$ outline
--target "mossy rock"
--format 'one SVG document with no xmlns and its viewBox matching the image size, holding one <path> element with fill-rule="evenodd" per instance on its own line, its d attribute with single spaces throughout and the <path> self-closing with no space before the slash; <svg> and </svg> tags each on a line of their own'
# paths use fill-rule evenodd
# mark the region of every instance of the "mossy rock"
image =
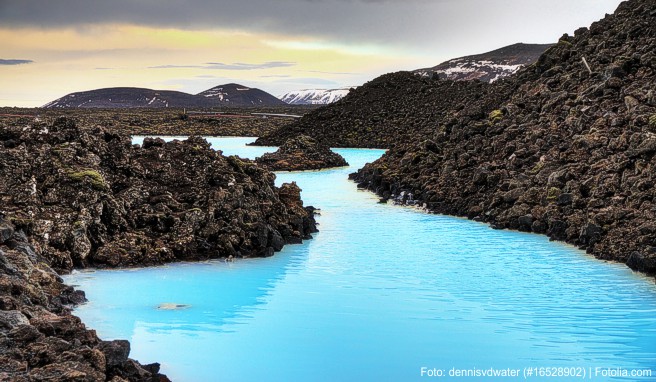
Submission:
<svg viewBox="0 0 656 382">
<path fill-rule="evenodd" d="M 551 201 L 555 201 L 560 196 L 561 192 L 561 191 L 559 188 L 555 187 L 550 187 L 547 193 L 547 200 Z"/>
<path fill-rule="evenodd" d="M 530 171 L 531 174 L 537 174 L 544 168 L 545 164 L 545 162 L 541 161 L 537 163 Z"/>
<path fill-rule="evenodd" d="M 488 117 L 489 121 L 493 123 L 495 123 L 501 121 L 503 118 L 503 111 L 498 109 L 491 111 Z"/>
<path fill-rule="evenodd" d="M 98 171 L 90 169 L 83 169 L 80 171 L 69 171 L 67 174 L 68 178 L 72 180 L 72 181 L 81 182 L 88 180 L 93 188 L 101 191 L 106 190 L 109 188 L 105 181 L 104 177 Z"/>
<path fill-rule="evenodd" d="M 653 115 L 649 117 L 649 121 L 648 123 L 650 128 L 655 128 L 656 130 L 656 114 Z"/>
</svg>

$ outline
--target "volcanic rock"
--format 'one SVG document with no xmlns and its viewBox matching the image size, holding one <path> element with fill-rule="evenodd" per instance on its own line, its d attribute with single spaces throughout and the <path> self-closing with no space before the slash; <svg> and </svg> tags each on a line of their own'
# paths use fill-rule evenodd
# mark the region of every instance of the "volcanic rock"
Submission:
<svg viewBox="0 0 656 382">
<path fill-rule="evenodd" d="M 121 376 L 125 380 L 139 382 L 169 381 L 166 376 L 159 374 L 159 369 L 143 366 L 129 358 L 129 344 L 125 341 L 104 342 L 97 337 L 95 331 L 86 329 L 77 317 L 71 315 L 69 306 L 65 305 L 76 292 L 70 287 L 63 284 L 61 279 L 47 263 L 49 259 L 29 243 L 26 236 L 4 217 L 0 217 L 0 224 L 14 229 L 14 234 L 4 243 L 0 243 L 0 381 L 104 381 Z"/>
<path fill-rule="evenodd" d="M 656 274 L 656 229 L 652 223 L 656 217 L 656 196 L 654 192 L 656 165 L 655 125 L 650 123 L 656 114 L 656 107 L 651 101 L 656 80 L 656 19 L 653 14 L 656 1 L 631 0 L 622 3 L 615 13 L 587 28 L 578 29 L 574 36 L 565 35 L 533 64 L 521 70 L 514 76 L 474 90 L 455 103 L 450 99 L 439 101 L 427 96 L 424 105 L 431 110 L 444 110 L 429 119 L 417 121 L 416 115 L 393 109 L 394 115 L 379 119 L 378 126 L 386 126 L 393 120 L 401 131 L 411 131 L 412 140 L 403 132 L 398 145 L 390 145 L 396 136 L 390 130 L 376 143 L 392 148 L 379 160 L 367 166 L 352 177 L 362 186 L 388 197 L 410 192 L 430 211 L 470 217 L 498 227 L 545 233 L 553 238 L 575 244 L 600 258 L 620 261 L 639 271 Z M 349 125 L 340 119 L 355 116 L 353 108 L 338 103 L 329 112 L 321 109 L 323 126 Z M 403 92 L 399 98 L 417 101 L 417 80 L 399 77 L 386 86 Z M 459 85 L 444 80 L 434 84 L 426 83 L 427 89 L 446 89 Z M 377 91 L 364 86 L 353 92 L 375 104 L 370 94 Z M 360 121 L 373 121 L 373 116 L 364 112 L 358 116 Z M 352 104 L 359 104 L 361 100 L 345 97 Z"/>
<path fill-rule="evenodd" d="M 656 177 L 656 106 L 653 101 L 656 76 L 656 0 L 631 0 L 622 3 L 614 14 L 575 32 L 574 36 L 564 35 L 533 64 L 525 67 L 512 76 L 488 84 L 477 81 L 454 81 L 419 77 L 410 73 L 394 73 L 382 76 L 352 91 L 340 101 L 310 113 L 293 123 L 259 139 L 258 144 L 279 144 L 290 137 L 304 133 L 331 147 L 376 147 L 389 149 L 380 160 L 366 166 L 352 177 L 362 186 L 378 193 L 382 198 L 422 205 L 429 211 L 469 217 L 498 227 L 536 232 L 577 245 L 598 257 L 627 263 L 633 269 L 656 274 L 655 228 L 652 223 L 656 217 Z"/>
<path fill-rule="evenodd" d="M 261 168 L 251 161 L 234 156 L 226 157 L 210 148 L 210 144 L 202 138 L 192 137 L 185 141 L 164 142 L 160 139 L 146 138 L 142 147 L 131 145 L 130 138 L 99 127 L 81 129 L 72 120 L 63 118 L 48 126 L 32 126 L 28 128 L 8 126 L 2 128 L 20 131 L 16 148 L 3 150 L 0 156 L 0 198 L 8 218 L 29 236 L 34 244 L 57 270 L 68 271 L 75 267 L 104 267 L 150 265 L 174 261 L 229 257 L 251 257 L 268 255 L 275 242 L 256 240 L 260 227 L 277 234 L 287 243 L 309 238 L 314 229 L 313 215 L 303 208 L 291 210 L 279 197 L 280 189 L 274 186 L 275 175 Z M 308 230 L 295 228 L 299 220 L 308 222 Z"/>
<path fill-rule="evenodd" d="M 160 139 L 145 139 L 143 146 L 132 145 L 130 137 L 98 126 L 80 127 L 72 119 L 60 118 L 50 124 L 31 120 L 26 126 L 23 119 L 0 125 L 0 297 L 0 381 L 116 381 L 165 382 L 167 378 L 159 373 L 159 364 L 143 365 L 129 358 L 129 342 L 122 341 L 103 342 L 76 317 L 71 314 L 71 305 L 85 301 L 83 293 L 65 285 L 56 272 L 68 272 L 74 267 L 103 267 L 149 265 L 173 261 L 228 257 L 270 256 L 288 243 L 299 243 L 316 231 L 313 208 L 303 206 L 299 188 L 292 184 L 274 185 L 275 176 L 251 161 L 234 156 L 227 157 L 211 149 L 208 142 L 198 137 L 167 143 Z"/>
<path fill-rule="evenodd" d="M 348 164 L 342 156 L 330 150 L 328 146 L 321 144 L 314 139 L 304 135 L 287 140 L 275 153 L 268 153 L 256 159 L 256 162 L 272 171 L 286 171 L 315 170 L 334 167 L 348 166 Z"/>
<path fill-rule="evenodd" d="M 475 118 L 486 116 L 508 93 L 499 92 L 489 84 L 478 81 L 444 81 L 437 78 L 424 78 L 408 72 L 399 72 L 384 75 L 371 81 L 364 85 L 353 90 L 341 100 L 309 113 L 302 118 L 257 139 L 255 145 L 281 145 L 289 139 L 302 135 L 307 135 L 328 146 L 337 147 L 389 148 L 395 145 L 429 136 L 437 129 L 447 129 L 450 115 L 455 110 L 461 110 L 462 114 Z M 482 100 L 471 105 L 472 99 Z M 440 125 L 435 122 L 443 121 Z"/>
</svg>

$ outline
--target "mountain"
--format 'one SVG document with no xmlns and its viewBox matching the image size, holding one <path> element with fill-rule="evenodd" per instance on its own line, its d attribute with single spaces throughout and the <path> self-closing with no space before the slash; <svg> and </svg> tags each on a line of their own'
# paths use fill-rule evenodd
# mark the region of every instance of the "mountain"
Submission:
<svg viewBox="0 0 656 382">
<path fill-rule="evenodd" d="M 520 43 L 498 49 L 491 52 L 451 60 L 432 68 L 409 72 L 400 72 L 386 74 L 350 91 L 344 98 L 308 114 L 303 118 L 259 138 L 254 144 L 279 146 L 287 140 L 300 134 L 306 134 L 332 147 L 369 147 L 388 148 L 395 144 L 433 131 L 435 126 L 430 122 L 443 116 L 470 95 L 488 91 L 487 83 L 510 75 L 526 64 L 537 61 L 539 54 L 554 44 L 524 44 Z M 493 89 L 491 98 L 500 99 L 504 93 Z M 475 83 L 467 79 L 478 79 L 484 81 Z M 462 80 L 455 83 L 441 80 Z M 433 69 L 439 75 L 429 75 Z"/>
<path fill-rule="evenodd" d="M 621 3 L 615 13 L 569 35 L 565 34 L 533 64 L 523 67 L 515 74 L 491 83 L 476 81 L 454 81 L 405 73 L 385 75 L 358 88 L 340 101 L 314 111 L 268 137 L 268 141 L 302 133 L 330 146 L 380 147 L 389 149 L 380 159 L 367 165 L 352 177 L 360 186 L 375 192 L 383 198 L 423 207 L 432 212 L 462 216 L 488 223 L 493 226 L 542 234 L 570 243 L 601 259 L 623 262 L 635 270 L 656 274 L 656 35 L 656 0 L 629 0 Z"/>
<path fill-rule="evenodd" d="M 279 97 L 280 99 L 288 104 L 295 105 L 326 105 L 338 101 L 347 95 L 351 88 L 340 88 L 338 89 L 305 89 L 287 93 Z"/>
<path fill-rule="evenodd" d="M 160 90 L 155 90 L 143 88 L 126 87 L 106 88 L 68 94 L 43 106 L 45 108 L 159 108 L 168 107 L 177 108 L 229 106 L 245 107 L 252 106 L 277 106 L 286 104 L 274 96 L 259 89 L 251 88 L 236 84 L 227 84 L 218 86 L 195 95 L 176 91 Z"/>
<path fill-rule="evenodd" d="M 233 83 L 213 87 L 196 95 L 202 97 L 210 102 L 211 106 L 275 106 L 286 105 L 286 103 L 272 95 L 256 88 L 251 88 Z"/>
<path fill-rule="evenodd" d="M 204 106 L 204 100 L 199 100 L 196 96 L 185 93 L 174 91 L 161 91 L 143 88 L 121 87 L 107 88 L 81 92 L 72 93 L 51 102 L 43 106 L 45 108 L 129 108 L 150 107 L 154 108 L 163 107 L 199 107 Z"/>
<path fill-rule="evenodd" d="M 424 76 L 429 76 L 437 74 L 441 78 L 453 80 L 467 80 L 478 79 L 485 82 L 493 82 L 498 79 L 515 73 L 522 67 L 534 63 L 543 52 L 554 44 L 530 44 L 518 43 L 485 53 L 463 57 L 450 60 L 431 68 L 415 70 L 414 73 Z"/>
</svg>

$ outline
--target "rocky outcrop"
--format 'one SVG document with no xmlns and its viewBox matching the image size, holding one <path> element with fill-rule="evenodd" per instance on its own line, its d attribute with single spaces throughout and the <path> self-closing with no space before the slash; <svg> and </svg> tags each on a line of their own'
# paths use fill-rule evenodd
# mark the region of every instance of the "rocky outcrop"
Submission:
<svg viewBox="0 0 656 382">
<path fill-rule="evenodd" d="M 418 78 L 409 73 L 396 73 L 382 76 L 353 91 L 341 101 L 311 113 L 300 120 L 258 140 L 259 144 L 278 144 L 290 136 L 305 134 L 333 147 L 377 147 L 390 149 L 382 158 L 353 176 L 360 185 L 399 202 L 425 206 L 430 211 L 463 216 L 487 222 L 498 228 L 508 228 L 546 234 L 553 238 L 575 244 L 600 258 L 620 261 L 639 271 L 656 273 L 656 230 L 652 229 L 656 208 L 654 191 L 656 162 L 656 92 L 656 0 L 631 0 L 621 4 L 616 13 L 586 28 L 578 29 L 574 36 L 565 35 L 536 61 L 513 76 L 489 84 Z"/>
<path fill-rule="evenodd" d="M 299 120 L 266 133 L 255 142 L 259 145 L 282 145 L 287 139 L 304 134 L 332 147 L 389 148 L 396 144 L 413 140 L 420 136 L 430 135 L 436 127 L 434 122 L 449 118 L 451 111 L 458 110 L 476 117 L 481 114 L 481 108 L 488 108 L 492 104 L 497 104 L 507 97 L 512 88 L 507 86 L 491 87 L 485 83 L 469 81 L 454 83 L 437 79 L 466 80 L 477 79 L 483 82 L 493 82 L 517 72 L 521 67 L 534 63 L 542 53 L 554 44 L 515 44 L 491 52 L 450 60 L 433 68 L 407 72 L 392 73 L 381 76 L 350 92 L 339 101 L 308 114 Z"/>
<path fill-rule="evenodd" d="M 639 271 L 656 274 L 656 195 L 653 187 L 656 182 L 656 52 L 656 0 L 631 0 L 621 4 L 616 12 L 587 28 L 578 29 L 574 36 L 564 36 L 535 63 L 508 80 L 502 80 L 467 96 L 465 101 L 430 120 L 431 130 L 419 128 L 413 139 L 394 146 L 378 161 L 367 166 L 352 177 L 362 186 L 375 191 L 384 197 L 426 206 L 430 211 L 463 216 L 487 222 L 498 228 L 507 228 L 539 233 L 577 245 L 600 258 L 620 261 Z M 406 116 L 408 123 L 399 123 L 399 127 L 413 126 L 413 118 Z M 341 121 L 333 117 L 323 125 L 337 125 Z M 411 88 L 410 84 L 398 81 L 397 88 Z M 494 99 L 494 93 L 503 94 L 503 99 Z M 339 116 L 339 110 L 331 110 L 332 115 Z"/>
<path fill-rule="evenodd" d="M 31 237 L 33 243 L 55 269 L 61 271 L 88 266 L 105 267 L 151 265 L 174 261 L 229 257 L 269 256 L 280 247 L 277 242 L 289 243 L 308 238 L 313 230 L 313 213 L 281 201 L 280 189 L 274 186 L 275 175 L 245 159 L 224 156 L 213 150 L 203 138 L 195 138 L 167 143 L 160 139 L 146 139 L 141 147 L 132 146 L 129 138 L 99 127 L 80 129 L 72 120 L 63 118 L 48 126 L 35 125 L 28 127 L 14 126 L 4 127 L 0 134 L 0 141 L 5 147 L 0 156 L 0 198 L 8 219 Z"/>
<path fill-rule="evenodd" d="M 330 150 L 328 146 L 318 143 L 315 139 L 302 135 L 286 141 L 275 153 L 268 153 L 256 159 L 256 162 L 272 171 L 286 171 L 315 170 L 336 167 L 348 166 L 348 164 L 342 156 Z"/>
<path fill-rule="evenodd" d="M 37 249 L 31 245 L 25 234 L 0 214 L 0 224 L 2 228 L 0 238 L 0 381 L 24 382 L 31 381 L 79 381 L 83 382 L 112 381 L 168 382 L 166 376 L 159 374 L 159 364 L 143 365 L 129 358 L 130 347 L 127 341 L 101 341 L 93 330 L 86 329 L 80 319 L 72 315 L 69 306 L 85 301 L 84 293 L 63 284 L 62 280 L 48 264 L 49 259 L 43 257 Z"/>
<path fill-rule="evenodd" d="M 128 341 L 102 341 L 71 314 L 71 306 L 84 301 L 84 293 L 64 285 L 57 272 L 68 272 L 74 267 L 106 267 L 151 265 L 174 261 L 229 257 L 271 256 L 288 243 L 299 243 L 316 231 L 313 207 L 303 207 L 299 188 L 295 183 L 274 187 L 275 175 L 248 160 L 214 151 L 204 139 L 193 137 L 187 140 L 167 143 L 160 139 L 145 139 L 142 147 L 131 144 L 130 138 L 101 127 L 81 128 L 71 119 L 59 118 L 52 125 L 21 118 L 0 126 L 0 325 L 0 381 L 168 381 L 159 372 L 159 364 L 143 365 L 128 358 L 130 349 Z"/>
<path fill-rule="evenodd" d="M 364 85 L 353 90 L 344 98 L 339 101 L 306 114 L 303 118 L 259 138 L 254 144 L 280 146 L 287 140 L 300 135 L 307 135 L 328 146 L 335 147 L 388 148 L 398 144 L 415 140 L 422 136 L 430 135 L 436 128 L 436 121 L 447 120 L 454 110 L 459 110 L 475 118 L 482 116 L 486 110 L 500 102 L 508 95 L 508 90 L 499 88 L 486 83 L 467 81 L 452 82 L 440 80 L 436 78 L 423 78 L 408 72 L 399 72 L 384 75 L 371 81 Z M 481 101 L 472 104 L 472 99 Z"/>
</svg>

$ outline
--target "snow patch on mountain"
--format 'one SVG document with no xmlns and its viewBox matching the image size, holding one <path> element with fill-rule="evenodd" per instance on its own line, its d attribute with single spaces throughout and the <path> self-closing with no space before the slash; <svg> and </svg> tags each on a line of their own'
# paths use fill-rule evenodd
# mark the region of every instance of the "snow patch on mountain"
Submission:
<svg viewBox="0 0 656 382">
<path fill-rule="evenodd" d="M 419 75 L 427 77 L 431 75 L 437 75 L 443 78 L 454 80 L 469 80 L 478 79 L 489 82 L 493 82 L 499 79 L 516 73 L 524 64 L 510 64 L 496 63 L 488 60 L 480 61 L 465 61 L 458 59 L 448 61 L 443 64 L 441 68 L 416 71 Z"/>
<path fill-rule="evenodd" d="M 278 97 L 283 101 L 289 104 L 298 105 L 323 105 L 335 102 L 341 99 L 347 95 L 351 88 L 327 89 L 305 89 L 287 93 Z"/>
<path fill-rule="evenodd" d="M 531 64 L 536 61 L 543 52 L 551 46 L 551 44 L 528 44 L 518 43 L 489 52 L 481 54 L 457 58 L 442 63 L 434 67 L 416 70 L 415 73 L 423 77 L 437 76 L 441 78 L 452 80 L 472 80 L 476 79 L 487 82 L 493 82 L 499 79 L 513 74 L 520 70 L 521 67 Z"/>
</svg>

